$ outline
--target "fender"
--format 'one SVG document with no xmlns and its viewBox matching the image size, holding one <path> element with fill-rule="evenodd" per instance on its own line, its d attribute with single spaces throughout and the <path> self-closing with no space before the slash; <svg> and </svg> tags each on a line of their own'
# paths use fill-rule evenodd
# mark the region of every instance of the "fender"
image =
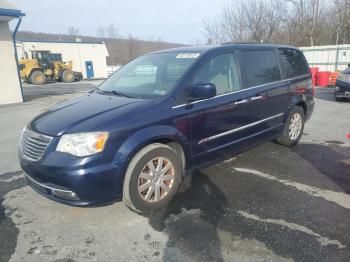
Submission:
<svg viewBox="0 0 350 262">
<path fill-rule="evenodd" d="M 32 69 L 28 75 L 29 78 L 31 74 L 35 71 L 40 71 L 44 73 L 44 68 L 40 67 L 36 68 L 32 68 Z"/>
<path fill-rule="evenodd" d="M 182 146 L 185 155 L 186 163 L 190 163 L 190 142 L 189 137 L 175 128 L 171 126 L 163 125 L 156 125 L 147 127 L 136 132 L 129 137 L 123 142 L 115 156 L 114 161 L 120 166 L 123 173 L 124 173 L 132 157 L 143 147 L 155 141 L 163 139 L 170 140 L 176 142 Z"/>
<path fill-rule="evenodd" d="M 289 106 L 288 107 L 288 112 L 290 112 L 292 108 L 293 108 L 297 105 L 302 105 L 303 108 L 305 112 L 305 117 L 307 114 L 307 99 L 305 94 L 304 94 L 298 93 L 300 94 L 296 94 L 293 96 Z"/>
</svg>

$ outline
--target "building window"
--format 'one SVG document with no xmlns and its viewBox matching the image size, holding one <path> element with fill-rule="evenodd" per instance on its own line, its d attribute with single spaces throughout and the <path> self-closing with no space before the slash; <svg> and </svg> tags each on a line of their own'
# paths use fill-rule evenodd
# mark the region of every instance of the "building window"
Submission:
<svg viewBox="0 0 350 262">
<path fill-rule="evenodd" d="M 60 53 L 51 53 L 51 57 L 52 61 L 57 61 L 62 62 L 62 54 Z"/>
</svg>

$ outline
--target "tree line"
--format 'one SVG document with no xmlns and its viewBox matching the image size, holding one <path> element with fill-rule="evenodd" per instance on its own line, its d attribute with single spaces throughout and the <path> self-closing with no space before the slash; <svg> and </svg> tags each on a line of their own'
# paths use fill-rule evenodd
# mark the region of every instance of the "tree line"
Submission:
<svg viewBox="0 0 350 262">
<path fill-rule="evenodd" d="M 109 55 L 107 58 L 107 65 L 111 65 L 111 66 L 120 64 L 123 65 L 135 58 L 146 53 L 158 50 L 181 46 L 180 44 L 170 43 L 165 42 L 160 39 L 153 39 L 141 40 L 131 35 L 127 36 L 120 36 L 117 29 L 115 26 L 110 26 L 106 27 L 106 30 L 103 34 L 100 26 L 97 32 L 97 36 L 85 36 L 80 34 L 80 30 L 74 26 L 68 28 L 68 33 L 64 34 L 57 34 L 39 33 L 27 31 L 20 31 L 17 35 L 17 39 L 31 41 L 31 40 L 63 42 L 69 41 L 70 42 L 78 41 L 85 42 L 104 42 L 108 51 Z"/>
<path fill-rule="evenodd" d="M 226 42 L 242 42 L 246 41 L 259 42 L 270 42 L 285 43 L 298 46 L 331 45 L 332 44 L 346 44 L 350 42 L 350 0 L 243 0 L 245 1 L 236 0 L 223 7 L 220 13 L 216 18 L 204 21 L 203 25 L 208 44 L 214 44 Z"/>
</svg>

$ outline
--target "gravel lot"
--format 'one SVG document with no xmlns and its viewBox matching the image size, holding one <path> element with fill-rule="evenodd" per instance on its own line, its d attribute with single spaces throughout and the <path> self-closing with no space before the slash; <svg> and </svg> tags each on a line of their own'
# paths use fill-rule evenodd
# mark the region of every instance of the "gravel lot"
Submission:
<svg viewBox="0 0 350 262">
<path fill-rule="evenodd" d="M 41 87 L 24 85 L 24 91 L 27 102 L 21 105 L 0 106 L 0 115 L 2 134 L 0 138 L 0 250 L 0 261 L 350 261 L 350 167 L 340 160 L 350 159 L 350 140 L 345 137 L 350 131 L 350 102 L 334 102 L 332 89 L 318 89 L 314 115 L 306 126 L 302 142 L 292 149 L 268 143 L 206 169 L 198 171 L 195 175 L 186 178 L 182 189 L 168 207 L 149 216 L 142 216 L 129 211 L 121 201 L 108 206 L 89 208 L 70 207 L 49 200 L 39 195 L 27 186 L 17 160 L 17 145 L 22 128 L 32 117 L 60 101 L 92 89 L 99 82 L 82 82 L 70 84 L 55 83 Z"/>
</svg>

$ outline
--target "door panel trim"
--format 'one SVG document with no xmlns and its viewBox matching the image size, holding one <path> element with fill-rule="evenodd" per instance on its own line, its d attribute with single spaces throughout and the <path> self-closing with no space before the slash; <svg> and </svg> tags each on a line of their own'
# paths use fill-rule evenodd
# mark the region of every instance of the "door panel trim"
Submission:
<svg viewBox="0 0 350 262">
<path fill-rule="evenodd" d="M 272 119 L 280 117 L 284 115 L 284 113 L 281 113 L 276 115 L 260 120 L 238 128 L 232 129 L 228 131 L 221 133 L 215 135 L 207 138 L 202 139 L 197 143 L 199 144 L 203 144 L 208 142 L 219 138 L 224 136 L 238 132 L 243 130 L 257 125 Z"/>
</svg>

